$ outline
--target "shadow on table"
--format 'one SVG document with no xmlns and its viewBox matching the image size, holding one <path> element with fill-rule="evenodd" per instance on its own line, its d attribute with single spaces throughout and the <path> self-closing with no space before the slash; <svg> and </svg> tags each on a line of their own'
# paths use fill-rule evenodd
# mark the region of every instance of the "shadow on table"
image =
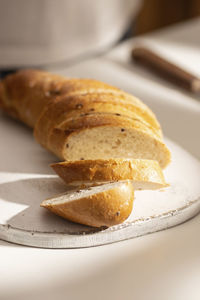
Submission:
<svg viewBox="0 0 200 300">
<path fill-rule="evenodd" d="M 32 178 L 0 184 L 0 199 L 2 199 L 0 215 L 0 219 L 6 220 L 6 223 L 13 228 L 22 229 L 26 231 L 41 232 L 78 234 L 83 231 L 86 232 L 93 232 L 98 230 L 84 225 L 73 223 L 55 215 L 40 206 L 41 202 L 46 199 L 65 192 L 68 190 L 73 189 L 68 186 L 57 176 L 53 177 L 46 177 Z M 12 208 L 8 202 L 13 202 Z M 24 236 L 24 242 L 26 245 L 26 239 Z M 36 247 L 38 242 L 34 242 Z M 1 228 L 0 230 L 0 237 L 1 235 Z M 29 236 L 28 232 L 26 236 Z"/>
</svg>

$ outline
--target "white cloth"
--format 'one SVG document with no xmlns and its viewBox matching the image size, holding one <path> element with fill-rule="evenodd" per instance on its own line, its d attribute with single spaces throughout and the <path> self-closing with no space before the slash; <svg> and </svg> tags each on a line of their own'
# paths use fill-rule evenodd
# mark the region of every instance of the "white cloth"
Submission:
<svg viewBox="0 0 200 300">
<path fill-rule="evenodd" d="M 118 40 L 123 33 L 130 22 L 130 18 L 134 16 L 138 10 L 141 0 L 43 0 L 0 0 L 0 68 L 19 66 L 36 65 L 60 62 L 71 59 L 83 54 L 102 50 L 111 45 Z"/>
</svg>

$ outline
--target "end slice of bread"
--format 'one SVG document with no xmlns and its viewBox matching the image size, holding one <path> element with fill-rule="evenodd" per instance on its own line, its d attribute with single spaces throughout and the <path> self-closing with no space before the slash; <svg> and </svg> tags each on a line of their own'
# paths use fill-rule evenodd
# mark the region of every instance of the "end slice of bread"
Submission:
<svg viewBox="0 0 200 300">
<path fill-rule="evenodd" d="M 45 200 L 41 203 L 41 206 L 62 217 L 68 220 L 78 223 L 90 226 L 97 227 L 107 227 L 119 224 L 125 221 L 131 213 L 133 204 L 134 196 L 134 190 L 132 185 L 130 181 L 123 182 L 119 182 L 109 183 L 103 185 L 91 187 L 84 189 L 78 189 L 64 193 L 49 199 Z"/>
<path fill-rule="evenodd" d="M 159 165 L 157 161 L 152 160 L 138 159 L 129 159 L 118 158 L 114 159 L 103 159 L 89 160 L 67 161 L 62 162 L 53 164 L 51 166 L 56 173 L 63 179 L 66 184 L 76 186 L 81 186 L 81 184 L 87 185 L 100 184 L 107 182 L 128 180 L 132 180 L 131 181 L 135 190 L 139 190 L 150 189 L 150 190 L 163 188 L 167 186 L 164 177 L 162 170 Z"/>
</svg>

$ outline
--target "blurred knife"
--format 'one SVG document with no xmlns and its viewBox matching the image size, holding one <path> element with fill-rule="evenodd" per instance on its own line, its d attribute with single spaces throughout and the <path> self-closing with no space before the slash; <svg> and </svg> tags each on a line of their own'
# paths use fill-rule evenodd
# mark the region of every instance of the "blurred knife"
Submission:
<svg viewBox="0 0 200 300">
<path fill-rule="evenodd" d="M 184 88 L 184 89 L 193 93 L 197 93 L 200 92 L 200 78 L 197 77 L 183 69 L 165 59 L 147 48 L 143 47 L 135 47 L 132 51 L 131 56 L 134 61 L 139 64 L 147 68 L 154 73 L 175 84 L 180 87 Z"/>
</svg>

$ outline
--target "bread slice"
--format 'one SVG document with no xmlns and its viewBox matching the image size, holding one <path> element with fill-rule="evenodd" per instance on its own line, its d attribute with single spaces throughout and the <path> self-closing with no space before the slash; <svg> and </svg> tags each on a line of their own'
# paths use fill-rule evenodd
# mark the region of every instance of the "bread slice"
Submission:
<svg viewBox="0 0 200 300">
<path fill-rule="evenodd" d="M 102 185 L 88 188 L 84 189 L 78 189 L 71 191 L 65 193 L 43 201 L 41 204 L 41 206 L 62 217 L 68 220 L 78 223 L 90 226 L 96 227 L 100 227 L 104 226 L 108 227 L 114 225 L 119 224 L 126 220 L 130 214 L 132 210 L 133 203 L 134 197 L 134 192 L 133 187 L 129 180 L 125 182 L 119 182 L 109 183 Z"/>
<path fill-rule="evenodd" d="M 155 128 L 159 130 L 160 129 L 160 124 L 152 110 L 143 102 L 139 99 L 132 95 L 125 92 L 121 90 L 112 90 L 111 93 L 113 97 L 117 97 L 120 101 L 124 101 L 125 102 L 130 103 L 135 106 L 142 109 L 142 111 L 141 111 L 144 118 Z M 105 92 L 106 94 L 106 91 Z"/>
<path fill-rule="evenodd" d="M 63 114 L 59 113 L 55 118 L 49 114 L 49 118 L 45 113 L 39 120 L 36 124 L 34 131 L 34 137 L 41 145 L 45 147 L 48 143 L 48 139 L 53 129 L 63 123 L 69 122 L 81 117 L 85 115 L 94 115 L 94 110 L 96 114 L 102 113 L 107 114 L 114 114 L 117 116 L 121 116 L 133 119 L 133 120 L 137 120 L 146 125 L 158 138 L 162 138 L 161 130 L 158 130 L 154 128 L 149 124 L 135 111 L 128 110 L 122 106 L 108 103 L 88 103 L 87 108 L 78 110 L 69 110 L 64 113 L 64 108 L 62 111 Z M 52 110 L 54 108 L 52 104 Z"/>
<path fill-rule="evenodd" d="M 141 107 L 125 100 L 121 100 L 119 96 L 114 96 L 110 94 L 89 94 L 85 95 L 76 95 L 66 96 L 61 99 L 59 98 L 50 105 L 49 105 L 44 109 L 37 122 L 35 126 L 34 133 L 35 138 L 41 145 L 45 146 L 47 144 L 48 136 L 52 129 L 68 119 L 77 117 L 85 113 L 89 113 L 94 112 L 114 113 L 118 115 L 123 115 L 128 117 L 137 119 L 146 124 L 158 137 L 162 138 L 162 132 L 160 127 L 158 128 L 153 121 L 151 121 L 150 115 Z"/>
<path fill-rule="evenodd" d="M 47 148 L 63 160 L 101 159 L 120 158 L 144 159 L 157 160 L 162 168 L 166 167 L 170 160 L 170 153 L 164 142 L 160 139 L 146 126 L 137 120 L 131 120 L 123 117 L 110 114 L 97 114 L 95 115 L 87 115 L 75 120 L 63 124 L 59 127 L 54 129 L 49 137 Z"/>
<path fill-rule="evenodd" d="M 164 177 L 162 170 L 159 165 L 157 161 L 140 159 L 106 159 L 88 160 L 70 161 L 66 161 L 58 163 L 50 164 L 53 169 L 64 181 L 67 185 L 81 186 L 81 184 L 86 185 L 93 185 L 102 184 L 106 182 L 118 181 L 131 180 L 134 188 L 134 190 L 146 189 L 150 189 L 150 190 L 163 188 L 167 186 Z"/>
</svg>

